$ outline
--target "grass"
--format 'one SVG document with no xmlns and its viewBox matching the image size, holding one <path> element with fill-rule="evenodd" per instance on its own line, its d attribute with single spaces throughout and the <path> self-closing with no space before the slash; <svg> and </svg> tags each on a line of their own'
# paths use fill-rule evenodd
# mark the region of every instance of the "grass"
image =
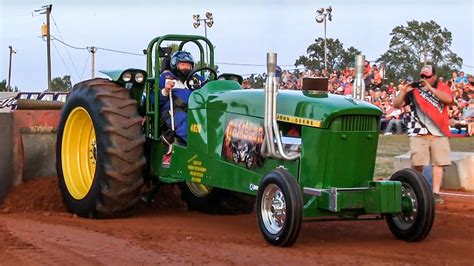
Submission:
<svg viewBox="0 0 474 266">
<path fill-rule="evenodd" d="M 386 178 L 390 177 L 395 171 L 394 166 L 394 157 L 405 153 L 409 151 L 409 140 L 408 136 L 404 135 L 393 135 L 387 136 L 381 135 L 379 138 L 376 163 L 375 170 L 375 177 L 379 177 Z M 450 138 L 450 146 L 452 151 L 465 152 L 474 152 L 474 137 L 467 138 Z"/>
</svg>

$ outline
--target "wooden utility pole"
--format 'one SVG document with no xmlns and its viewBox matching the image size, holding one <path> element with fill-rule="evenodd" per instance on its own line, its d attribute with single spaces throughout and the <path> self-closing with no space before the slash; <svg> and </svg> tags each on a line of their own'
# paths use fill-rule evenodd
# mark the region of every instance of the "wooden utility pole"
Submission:
<svg viewBox="0 0 474 266">
<path fill-rule="evenodd" d="M 33 12 L 42 12 L 39 14 L 46 14 L 46 25 L 43 25 L 42 32 L 43 37 L 46 37 L 47 45 L 47 57 L 48 77 L 48 91 L 52 91 L 51 80 L 51 53 L 50 44 L 51 40 L 50 29 L 50 16 L 52 9 L 52 4 L 44 6 L 42 6 L 42 9 L 36 10 Z"/>
<path fill-rule="evenodd" d="M 12 56 L 15 52 L 16 55 L 16 51 L 11 47 L 13 46 L 9 46 L 10 53 L 9 58 L 9 68 L 8 81 L 6 90 L 8 91 L 12 91 L 11 84 L 11 78 L 12 62 Z"/>
<path fill-rule="evenodd" d="M 50 14 L 52 9 L 52 5 L 51 4 L 47 6 L 46 7 L 47 27 L 47 50 L 48 78 L 48 91 L 50 91 L 52 90 L 52 86 L 51 81 L 52 80 L 51 73 L 51 53 L 50 44 L 51 40 L 50 29 Z"/>
</svg>

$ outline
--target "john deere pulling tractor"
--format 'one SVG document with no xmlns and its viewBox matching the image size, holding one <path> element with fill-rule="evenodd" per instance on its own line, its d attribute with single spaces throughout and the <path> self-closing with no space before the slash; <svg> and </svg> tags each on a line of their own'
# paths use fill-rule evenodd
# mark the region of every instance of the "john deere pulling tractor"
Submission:
<svg viewBox="0 0 474 266">
<path fill-rule="evenodd" d="M 251 212 L 256 198 L 256 213 L 260 229 L 266 241 L 277 246 L 290 246 L 296 241 L 304 218 L 328 220 L 333 219 L 385 219 L 391 232 L 398 238 L 407 241 L 420 241 L 430 233 L 435 213 L 433 197 L 428 184 L 421 174 L 409 169 L 398 171 L 388 180 L 373 180 L 378 138 L 378 129 L 381 110 L 366 102 L 347 97 L 329 94 L 319 80 L 305 79 L 303 91 L 278 91 L 278 78 L 275 74 L 276 54 L 267 54 L 268 73 L 265 89 L 241 90 L 242 77 L 234 74 L 217 75 L 214 69 L 214 48 L 209 40 L 200 36 L 178 35 L 166 35 L 152 39 L 147 50 L 147 71 L 132 69 L 108 73 L 110 79 L 92 79 L 75 85 L 63 109 L 58 133 L 57 150 L 57 169 L 62 196 L 69 211 L 83 217 L 98 218 L 126 216 L 143 197 L 142 188 L 145 182 L 157 185 L 165 183 L 178 183 L 189 208 L 212 213 L 225 213 L 228 207 L 242 213 Z M 160 94 L 158 84 L 165 47 L 161 47 L 165 41 L 180 42 L 179 50 L 183 50 L 185 45 L 195 45 L 200 52 L 200 62 L 204 62 L 203 44 L 207 44 L 210 50 L 209 67 L 197 68 L 188 78 L 188 84 L 195 89 L 190 96 L 187 109 L 188 138 L 186 145 L 177 140 L 168 145 L 159 139 L 171 129 L 164 127 L 158 106 Z M 193 84 L 193 76 L 199 72 L 208 79 L 201 84 Z M 169 163 L 164 163 L 163 157 L 172 155 Z"/>
</svg>

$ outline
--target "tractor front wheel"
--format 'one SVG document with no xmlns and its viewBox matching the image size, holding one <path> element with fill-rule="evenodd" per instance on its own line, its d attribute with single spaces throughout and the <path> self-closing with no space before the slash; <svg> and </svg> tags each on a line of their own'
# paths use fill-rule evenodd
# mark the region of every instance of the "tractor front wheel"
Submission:
<svg viewBox="0 0 474 266">
<path fill-rule="evenodd" d="M 402 209 L 401 213 L 394 215 L 386 215 L 385 218 L 391 232 L 399 239 L 409 242 L 417 242 L 423 240 L 429 233 L 432 227 L 435 215 L 434 198 L 430 186 L 422 174 L 412 169 L 403 169 L 393 174 L 389 180 L 400 181 L 402 186 Z"/>
<path fill-rule="evenodd" d="M 132 100 L 129 91 L 115 83 L 105 79 L 93 79 L 75 85 L 63 108 L 59 125 L 56 152 L 58 181 L 63 199 L 69 211 L 82 217 L 97 218 L 114 217 L 127 215 L 140 198 L 140 190 L 143 183 L 141 173 L 146 161 L 144 154 L 144 145 L 145 139 L 141 126 L 141 118 L 138 113 L 136 101 Z"/>
<path fill-rule="evenodd" d="M 260 229 L 266 241 L 275 246 L 291 246 L 296 240 L 299 234 L 301 228 L 303 217 L 303 200 L 300 188 L 295 178 L 288 172 L 282 169 L 277 169 L 264 176 L 257 192 L 257 216 Z"/>
</svg>

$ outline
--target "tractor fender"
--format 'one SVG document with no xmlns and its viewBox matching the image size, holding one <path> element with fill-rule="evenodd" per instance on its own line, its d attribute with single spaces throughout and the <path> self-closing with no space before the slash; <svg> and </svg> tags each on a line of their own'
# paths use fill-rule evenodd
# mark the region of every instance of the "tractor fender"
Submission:
<svg viewBox="0 0 474 266">
<path fill-rule="evenodd" d="M 130 91 L 131 98 L 137 101 L 138 107 L 142 103 L 142 99 L 145 86 L 147 79 L 147 72 L 144 70 L 132 68 L 120 70 L 110 70 L 108 71 L 104 70 L 98 71 L 108 76 L 112 81 L 123 87 L 124 87 Z M 140 73 L 142 75 L 140 79 L 137 78 Z M 128 76 L 128 79 L 124 78 Z"/>
</svg>

